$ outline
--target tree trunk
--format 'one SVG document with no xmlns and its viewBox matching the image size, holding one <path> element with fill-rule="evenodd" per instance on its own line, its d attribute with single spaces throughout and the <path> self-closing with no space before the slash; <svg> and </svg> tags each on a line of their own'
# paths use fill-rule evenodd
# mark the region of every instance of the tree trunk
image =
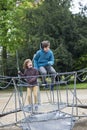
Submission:
<svg viewBox="0 0 87 130">
<path fill-rule="evenodd" d="M 6 76 L 7 74 L 7 50 L 6 46 L 3 46 L 2 49 L 2 67 L 3 75 Z"/>
</svg>

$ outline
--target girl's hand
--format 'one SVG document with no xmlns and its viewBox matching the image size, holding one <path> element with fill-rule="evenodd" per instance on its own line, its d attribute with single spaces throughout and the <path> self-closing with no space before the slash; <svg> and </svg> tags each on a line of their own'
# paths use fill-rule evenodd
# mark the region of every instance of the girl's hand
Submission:
<svg viewBox="0 0 87 130">
<path fill-rule="evenodd" d="M 22 72 L 20 71 L 19 69 L 18 74 Z"/>
</svg>

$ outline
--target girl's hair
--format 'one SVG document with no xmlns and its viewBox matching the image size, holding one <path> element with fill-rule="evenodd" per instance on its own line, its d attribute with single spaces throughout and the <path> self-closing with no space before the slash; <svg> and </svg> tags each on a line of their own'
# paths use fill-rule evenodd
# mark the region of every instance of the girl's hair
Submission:
<svg viewBox="0 0 87 130">
<path fill-rule="evenodd" d="M 47 41 L 42 41 L 41 43 L 41 47 L 42 49 L 46 47 L 50 46 L 50 42 L 46 40 Z"/>
<path fill-rule="evenodd" d="M 30 62 L 32 62 L 31 59 L 26 59 L 23 64 L 23 69 L 27 69 L 28 68 L 27 64 Z"/>
</svg>

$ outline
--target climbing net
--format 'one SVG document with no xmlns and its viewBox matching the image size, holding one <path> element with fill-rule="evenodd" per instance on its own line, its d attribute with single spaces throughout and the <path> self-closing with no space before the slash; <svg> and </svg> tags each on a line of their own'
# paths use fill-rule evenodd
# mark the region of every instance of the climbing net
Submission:
<svg viewBox="0 0 87 130">
<path fill-rule="evenodd" d="M 45 88 L 45 85 L 43 85 L 40 79 L 41 79 L 41 75 L 38 76 L 38 102 L 38 109 L 39 110 L 35 111 L 33 101 L 31 107 L 33 109 L 29 110 L 30 106 L 27 101 L 27 93 L 26 89 L 28 86 L 28 85 L 25 80 L 25 77 L 19 78 L 21 77 L 14 77 L 4 76 L 0 76 L 0 87 L 1 91 L 0 95 L 0 105 L 1 103 L 0 112 L 0 128 L 5 127 L 11 127 L 15 126 L 20 128 L 24 130 L 29 130 L 40 129 L 44 130 L 46 129 L 58 130 L 59 126 L 61 129 L 70 130 L 71 130 L 76 120 L 81 117 L 87 116 L 87 115 L 85 115 L 79 114 L 79 108 L 83 108 L 81 109 L 87 108 L 87 106 L 86 101 L 84 105 L 83 102 L 78 98 L 76 88 L 76 82 L 78 78 L 81 82 L 87 81 L 87 68 L 81 70 L 73 72 L 57 73 L 56 76 L 56 81 L 54 84 L 55 88 L 51 89 L 51 84 L 50 77 L 53 75 L 46 75 L 48 88 Z M 41 85 L 44 90 L 45 91 L 40 90 L 40 87 Z M 73 85 L 73 89 L 71 89 L 71 82 Z M 6 92 L 6 88 L 7 90 L 8 88 L 9 92 Z M 9 88 L 11 88 L 11 92 L 9 89 Z M 5 95 L 3 98 L 3 94 Z M 56 124 L 56 128 L 55 126 Z"/>
</svg>

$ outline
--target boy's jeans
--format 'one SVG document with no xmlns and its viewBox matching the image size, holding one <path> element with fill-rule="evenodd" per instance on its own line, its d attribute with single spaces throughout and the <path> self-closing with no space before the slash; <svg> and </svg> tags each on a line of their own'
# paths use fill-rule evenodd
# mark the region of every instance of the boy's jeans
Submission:
<svg viewBox="0 0 87 130">
<path fill-rule="evenodd" d="M 50 65 L 42 67 L 41 68 L 40 66 L 39 71 L 42 76 L 42 82 L 45 83 L 46 83 L 46 77 L 48 73 L 51 77 L 51 82 L 54 83 L 55 83 L 56 72 L 54 68 Z"/>
</svg>

